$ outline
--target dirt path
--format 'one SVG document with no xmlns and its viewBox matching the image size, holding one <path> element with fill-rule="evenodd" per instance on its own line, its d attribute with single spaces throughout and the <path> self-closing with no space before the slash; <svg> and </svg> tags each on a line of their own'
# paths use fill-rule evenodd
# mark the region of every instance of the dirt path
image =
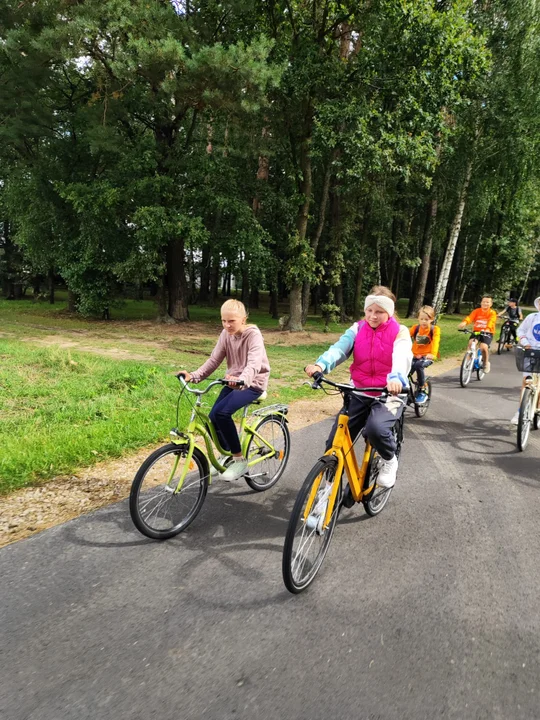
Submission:
<svg viewBox="0 0 540 720">
<path fill-rule="evenodd" d="M 30 536 L 48 528 L 127 497 L 135 472 L 146 457 L 157 445 L 152 445 L 118 459 L 105 461 L 88 468 L 82 469 L 69 476 L 60 476 L 40 486 L 27 488 L 0 499 L 0 547 Z M 291 405 L 288 418 L 290 431 L 294 431 L 333 416 L 340 409 L 340 396 L 332 397 L 323 395 L 313 399 L 297 401 Z M 430 375 L 435 376 L 457 367 L 459 363 L 458 358 L 448 358 L 430 367 Z"/>
</svg>

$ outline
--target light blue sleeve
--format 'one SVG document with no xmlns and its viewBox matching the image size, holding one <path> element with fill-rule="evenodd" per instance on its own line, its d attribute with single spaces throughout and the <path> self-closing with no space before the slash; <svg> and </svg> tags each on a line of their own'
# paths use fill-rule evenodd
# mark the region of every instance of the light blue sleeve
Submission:
<svg viewBox="0 0 540 720">
<path fill-rule="evenodd" d="M 325 373 L 329 373 L 338 365 L 345 361 L 351 355 L 356 337 L 358 332 L 358 323 L 355 323 L 340 337 L 341 338 L 326 351 L 316 360 L 316 364 L 320 366 Z"/>
</svg>

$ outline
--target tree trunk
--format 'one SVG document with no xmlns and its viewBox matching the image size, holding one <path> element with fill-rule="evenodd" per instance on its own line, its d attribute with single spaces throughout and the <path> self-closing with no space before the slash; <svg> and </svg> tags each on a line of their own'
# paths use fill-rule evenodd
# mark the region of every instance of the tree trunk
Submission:
<svg viewBox="0 0 540 720">
<path fill-rule="evenodd" d="M 209 299 L 209 291 L 211 272 L 211 254 L 209 245 L 204 245 L 202 249 L 201 267 L 200 278 L 199 301 L 201 303 L 207 303 Z"/>
<path fill-rule="evenodd" d="M 165 272 L 160 279 L 156 296 L 156 301 L 158 309 L 158 321 L 161 322 L 173 323 L 174 321 L 170 316 L 168 312 L 168 285 L 167 276 Z"/>
<path fill-rule="evenodd" d="M 166 255 L 168 286 L 169 293 L 168 306 L 168 313 L 173 320 L 179 322 L 184 322 L 189 320 L 188 302 L 188 293 L 185 270 L 185 255 L 184 240 L 181 238 L 177 238 L 169 243 Z"/>
<path fill-rule="evenodd" d="M 316 257 L 319 244 L 325 224 L 330 190 L 330 184 L 332 173 L 332 166 L 336 156 L 336 151 L 334 151 L 328 163 L 326 168 L 320 204 L 320 210 L 318 224 L 311 242 L 311 246 L 314 256 Z M 302 291 L 302 324 L 305 324 L 309 310 L 311 291 L 311 284 L 308 278 L 304 281 Z"/>
<path fill-rule="evenodd" d="M 430 266 L 433 237 L 433 233 L 438 207 L 438 199 L 434 196 L 426 207 L 426 216 L 424 228 L 422 247 L 422 259 L 416 284 L 413 303 L 407 317 L 417 317 L 421 307 L 424 303 L 425 296 Z"/>
<path fill-rule="evenodd" d="M 197 299 L 196 274 L 194 253 L 193 249 L 193 245 L 191 245 L 189 253 L 189 265 L 188 269 L 189 275 L 188 298 L 188 304 L 195 304 Z"/>
<path fill-rule="evenodd" d="M 55 301 L 55 291 L 54 274 L 54 270 L 50 269 L 48 273 L 48 279 L 49 299 L 49 303 L 54 305 Z"/>
<path fill-rule="evenodd" d="M 302 284 L 298 283 L 294 283 L 289 294 L 289 319 L 286 328 L 294 332 L 303 330 L 302 321 Z"/>
<path fill-rule="evenodd" d="M 269 312 L 272 318 L 276 320 L 279 319 L 278 298 L 278 293 L 277 288 L 273 288 L 270 292 L 270 299 Z"/>
<path fill-rule="evenodd" d="M 313 109 L 309 101 L 304 120 L 304 136 L 301 146 L 300 168 L 301 172 L 300 192 L 304 200 L 298 210 L 296 221 L 296 228 L 300 247 L 304 242 L 306 237 L 311 203 L 312 187 L 311 138 L 313 119 Z M 287 328 L 293 332 L 303 331 L 302 314 L 302 293 L 303 279 L 293 281 L 289 295 L 290 304 Z"/>
<path fill-rule="evenodd" d="M 77 297 L 75 293 L 70 289 L 68 287 L 68 311 L 71 313 L 76 313 L 77 311 L 77 306 L 76 308 L 77 301 Z"/>
<path fill-rule="evenodd" d="M 249 299 L 249 307 L 252 309 L 259 309 L 259 291 L 258 287 L 254 286 L 251 289 Z"/>
<path fill-rule="evenodd" d="M 447 313 L 452 313 L 455 305 L 455 296 L 460 275 L 460 269 L 462 246 L 463 243 L 458 242 L 456 249 L 454 260 L 452 266 L 449 284 L 448 288 L 446 309 Z"/>
<path fill-rule="evenodd" d="M 212 257 L 212 262 L 210 274 L 210 300 L 213 305 L 217 303 L 219 292 L 219 277 L 220 257 L 219 253 L 214 253 Z"/>
<path fill-rule="evenodd" d="M 222 288 L 221 292 L 222 296 L 226 296 L 227 294 L 227 289 L 228 267 L 228 261 L 226 261 L 226 264 L 223 272 L 222 281 Z"/>
<path fill-rule="evenodd" d="M 371 200 L 369 197 L 365 204 L 361 231 L 359 241 L 359 264 L 357 269 L 355 287 L 354 307 L 353 312 L 355 318 L 359 318 L 363 315 L 364 309 L 363 300 L 363 282 L 365 265 L 363 261 L 364 251 L 369 233 L 371 218 Z"/>
<path fill-rule="evenodd" d="M 340 278 L 340 284 L 335 287 L 335 301 L 336 305 L 340 307 L 340 322 L 344 322 L 346 317 L 345 309 L 344 304 L 344 296 L 342 278 Z"/>
<path fill-rule="evenodd" d="M 246 306 L 249 305 L 250 291 L 250 284 L 249 261 L 245 256 L 242 268 L 242 277 L 241 300 Z"/>
<path fill-rule="evenodd" d="M 442 307 L 454 254 L 461 227 L 468 189 L 472 172 L 472 156 L 468 161 L 465 177 L 460 192 L 458 205 L 451 228 L 450 239 L 447 247 L 443 264 L 438 279 L 433 301 L 436 314 L 440 313 Z"/>
</svg>

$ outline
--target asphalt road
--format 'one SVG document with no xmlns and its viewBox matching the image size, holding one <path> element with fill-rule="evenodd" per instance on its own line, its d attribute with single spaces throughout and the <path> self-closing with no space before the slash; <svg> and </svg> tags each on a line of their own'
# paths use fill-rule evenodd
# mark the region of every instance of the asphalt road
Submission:
<svg viewBox="0 0 540 720">
<path fill-rule="evenodd" d="M 360 508 L 344 511 L 320 575 L 308 591 L 296 597 L 286 591 L 281 580 L 281 552 L 288 515 L 300 483 L 321 449 L 331 423 L 321 423 L 294 434 L 290 465 L 284 478 L 267 494 L 255 495 L 243 484 L 214 486 L 198 519 L 184 535 L 163 544 L 147 540 L 134 531 L 124 502 L 96 512 L 0 550 L 0 719 L 7 720 L 135 720 L 155 717 L 161 720 L 417 720 L 437 718 L 503 720 L 540 717 L 540 471 L 540 431 L 533 433 L 525 454 L 516 451 L 515 434 L 508 421 L 516 408 L 519 380 L 511 354 L 493 358 L 491 374 L 461 390 L 457 370 L 434 380 L 434 399 L 425 419 L 408 416 L 398 483 L 385 512 L 370 520 Z"/>
</svg>

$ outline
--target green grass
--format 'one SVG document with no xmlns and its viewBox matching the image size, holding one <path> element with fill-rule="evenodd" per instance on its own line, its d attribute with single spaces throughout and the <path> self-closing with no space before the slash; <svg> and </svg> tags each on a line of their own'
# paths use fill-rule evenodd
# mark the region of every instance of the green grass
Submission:
<svg viewBox="0 0 540 720">
<path fill-rule="evenodd" d="M 0 493 L 6 493 L 111 457 L 117 457 L 144 445 L 165 440 L 175 418 L 178 384 L 172 373 L 179 368 L 194 369 L 209 355 L 220 329 L 219 308 L 190 308 L 192 319 L 209 325 L 209 336 L 185 340 L 177 329 L 172 335 L 164 336 L 163 326 L 133 322 L 155 318 L 155 305 L 149 301 L 129 301 L 113 312 L 114 322 L 90 320 L 67 315 L 64 300 L 53 306 L 24 299 L 19 301 L 0 300 L 0 444 Z M 314 360 L 349 326 L 331 326 L 332 334 L 304 345 L 290 345 L 292 336 L 284 335 L 282 343 L 266 344 L 272 370 L 268 402 L 289 402 L 314 395 L 303 384 L 303 367 Z M 440 318 L 442 335 L 441 358 L 462 354 L 468 337 L 455 331 L 461 317 Z M 93 352 L 63 349 L 56 345 L 42 346 L 43 337 L 50 335 L 80 343 Z M 252 311 L 250 320 L 264 329 L 276 329 L 277 324 L 265 310 Z M 307 332 L 321 332 L 324 325 L 320 318 L 309 317 Z M 116 359 L 112 354 L 119 350 L 145 359 Z M 183 404 L 180 425 L 187 421 L 189 407 Z M 347 378 L 347 362 L 335 376 Z M 404 316 L 403 300 L 397 307 Z M 403 320 L 409 327 L 415 321 Z"/>
<path fill-rule="evenodd" d="M 165 362 L 153 363 L 111 359 L 87 353 L 64 350 L 54 347 L 41 348 L 16 340 L 0 338 L 0 384 L 2 421 L 0 425 L 0 493 L 6 493 L 111 457 L 116 457 L 147 444 L 165 440 L 169 429 L 175 425 L 176 404 L 179 392 L 178 382 L 172 375 L 173 369 L 188 366 L 187 357 L 177 352 Z M 273 361 L 278 374 L 287 378 L 283 386 L 270 389 L 268 402 L 290 402 L 308 394 L 308 389 L 301 386 L 301 353 L 296 349 L 277 348 Z M 186 403 L 181 404 L 180 427 L 187 422 L 190 407 Z M 216 395 L 209 395 L 210 404 Z"/>
</svg>

